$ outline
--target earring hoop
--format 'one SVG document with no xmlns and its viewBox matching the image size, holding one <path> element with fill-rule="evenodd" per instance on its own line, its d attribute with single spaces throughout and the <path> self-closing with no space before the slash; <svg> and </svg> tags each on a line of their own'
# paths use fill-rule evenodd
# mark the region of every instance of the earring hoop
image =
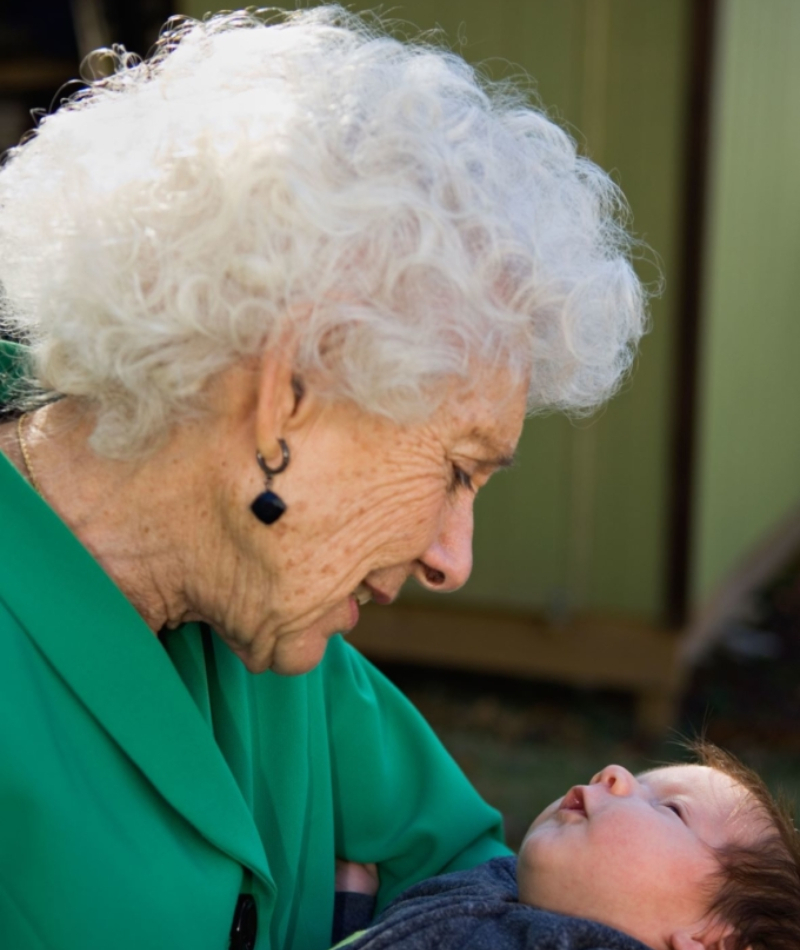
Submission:
<svg viewBox="0 0 800 950">
<path fill-rule="evenodd" d="M 282 455 L 281 463 L 275 468 L 269 467 L 258 449 L 256 455 L 257 463 L 268 479 L 282 473 L 288 467 L 290 460 L 290 452 L 286 441 L 279 437 L 278 442 Z"/>
</svg>

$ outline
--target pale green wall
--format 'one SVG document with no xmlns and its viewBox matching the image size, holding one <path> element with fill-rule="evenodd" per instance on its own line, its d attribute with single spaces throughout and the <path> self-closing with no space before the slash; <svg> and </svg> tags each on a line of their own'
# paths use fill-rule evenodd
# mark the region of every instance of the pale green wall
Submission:
<svg viewBox="0 0 800 950">
<path fill-rule="evenodd" d="M 391 15 L 425 28 L 440 25 L 470 61 L 490 61 L 493 74 L 508 72 L 508 63 L 518 63 L 536 78 L 541 98 L 554 116 L 571 125 L 591 156 L 614 174 L 632 204 L 635 230 L 653 247 L 667 276 L 666 294 L 653 305 L 654 330 L 644 343 L 634 379 L 593 423 L 546 416 L 527 423 L 516 470 L 499 475 L 479 498 L 476 510 L 475 573 L 466 588 L 454 597 L 460 601 L 527 610 L 597 609 L 623 611 L 656 620 L 661 613 L 665 570 L 668 429 L 670 410 L 670 366 L 677 280 L 676 239 L 680 202 L 689 0 L 495 0 L 491 4 L 468 0 L 408 0 L 390 6 Z M 184 0 L 184 11 L 201 16 L 206 6 L 196 0 Z M 647 281 L 656 277 L 653 266 L 641 268 Z"/>
<path fill-rule="evenodd" d="M 689 4 L 673 0 L 662 2 L 627 0 L 611 4 L 612 15 L 608 30 L 608 107 L 606 112 L 604 153 L 598 158 L 605 167 L 613 169 L 631 205 L 635 227 L 658 255 L 665 279 L 664 296 L 653 304 L 653 332 L 643 343 L 639 365 L 628 391 L 612 402 L 600 420 L 597 443 L 595 541 L 588 604 L 594 608 L 622 609 L 658 620 L 663 606 L 667 559 L 670 431 L 672 405 L 674 324 L 680 275 L 678 238 L 682 198 L 687 90 L 687 57 L 689 42 Z M 653 280 L 653 270 L 642 268 L 643 277 Z"/>
<path fill-rule="evenodd" d="M 800 313 L 800 4 L 795 0 L 770 0 L 766 4 L 747 0 L 728 0 L 722 10 L 712 187 L 707 276 L 707 298 L 702 379 L 694 583 L 695 602 L 703 602 L 743 556 L 800 503 Z"/>
</svg>

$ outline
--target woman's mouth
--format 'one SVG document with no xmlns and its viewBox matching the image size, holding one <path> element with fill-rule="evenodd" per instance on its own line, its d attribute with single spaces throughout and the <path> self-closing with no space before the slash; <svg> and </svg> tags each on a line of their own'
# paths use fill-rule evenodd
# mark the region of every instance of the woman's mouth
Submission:
<svg viewBox="0 0 800 950">
<path fill-rule="evenodd" d="M 373 591 L 362 581 L 351 595 L 359 606 L 362 606 L 369 602 L 373 599 Z"/>
<path fill-rule="evenodd" d="M 388 605 L 392 603 L 398 592 L 388 593 L 373 586 L 365 581 L 362 581 L 351 595 L 361 607 L 368 602 L 373 602 L 379 605 Z"/>
<path fill-rule="evenodd" d="M 350 610 L 350 618 L 346 628 L 347 630 L 351 630 L 357 625 L 359 618 L 359 608 L 365 605 L 374 599 L 374 591 L 365 582 L 361 582 L 355 590 L 348 596 L 348 603 Z"/>
</svg>

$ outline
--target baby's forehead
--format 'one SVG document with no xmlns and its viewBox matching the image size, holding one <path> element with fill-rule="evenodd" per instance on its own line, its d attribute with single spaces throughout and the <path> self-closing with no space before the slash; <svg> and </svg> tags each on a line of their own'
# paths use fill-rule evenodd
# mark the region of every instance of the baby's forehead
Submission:
<svg viewBox="0 0 800 950">
<path fill-rule="evenodd" d="M 637 775 L 638 780 L 646 784 L 678 792 L 703 794 L 708 793 L 723 794 L 743 799 L 751 797 L 750 792 L 732 777 L 721 771 L 705 765 L 695 764 L 673 764 L 646 770 Z"/>
<path fill-rule="evenodd" d="M 638 780 L 666 782 L 692 786 L 706 785 L 717 780 L 717 777 L 724 778 L 727 784 L 736 784 L 731 778 L 708 766 L 690 763 L 678 763 L 647 769 L 637 774 Z"/>
</svg>

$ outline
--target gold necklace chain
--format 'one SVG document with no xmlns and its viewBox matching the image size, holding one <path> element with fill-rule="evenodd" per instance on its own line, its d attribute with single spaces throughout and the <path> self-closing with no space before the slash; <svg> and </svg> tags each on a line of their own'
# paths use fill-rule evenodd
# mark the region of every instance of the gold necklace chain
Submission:
<svg viewBox="0 0 800 950">
<path fill-rule="evenodd" d="M 41 489 L 34 475 L 27 445 L 24 436 L 23 427 L 24 421 L 28 414 L 24 412 L 18 419 L 16 428 L 18 444 L 22 455 L 29 482 L 39 495 L 43 495 Z"/>
</svg>

